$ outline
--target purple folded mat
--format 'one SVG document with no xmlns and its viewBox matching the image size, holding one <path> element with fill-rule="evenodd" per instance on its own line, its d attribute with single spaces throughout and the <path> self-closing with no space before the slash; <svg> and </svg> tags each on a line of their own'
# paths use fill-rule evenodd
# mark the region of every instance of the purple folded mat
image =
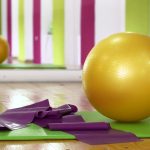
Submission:
<svg viewBox="0 0 150 150">
<path fill-rule="evenodd" d="M 57 108 L 52 108 L 49 104 L 49 103 L 48 99 L 47 99 L 40 102 L 30 105 L 23 107 L 12 109 L 10 109 L 1 114 L 0 115 L 0 130 L 13 130 L 23 128 L 30 124 L 30 123 L 34 123 L 42 127 L 47 128 L 51 130 L 57 130 L 66 132 L 70 134 L 72 134 L 79 140 L 86 143 L 91 144 L 100 144 L 126 142 L 130 142 L 139 141 L 139 140 L 136 136 L 131 133 L 115 130 L 110 127 L 109 123 L 103 122 L 85 122 L 81 115 L 76 115 L 77 110 L 78 110 L 76 106 L 69 104 L 63 105 Z"/>
</svg>

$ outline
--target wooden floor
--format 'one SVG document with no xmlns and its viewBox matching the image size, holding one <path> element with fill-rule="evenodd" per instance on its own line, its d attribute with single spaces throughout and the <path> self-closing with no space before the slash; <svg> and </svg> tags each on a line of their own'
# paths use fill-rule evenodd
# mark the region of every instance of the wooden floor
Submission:
<svg viewBox="0 0 150 150">
<path fill-rule="evenodd" d="M 0 110 L 1 112 L 9 108 L 19 107 L 22 106 L 36 102 L 40 100 L 43 100 L 48 98 L 50 101 L 51 106 L 55 107 L 59 106 L 63 104 L 69 103 L 77 105 L 79 109 L 79 111 L 81 111 L 85 110 L 90 111 L 94 110 L 87 100 L 84 94 L 81 83 L 0 83 Z M 93 146 L 83 143 L 80 142 L 76 140 L 53 140 L 31 141 L 0 141 L 0 150 L 8 150 L 6 149 L 15 150 L 69 150 L 150 150 L 150 139 L 144 139 L 144 140 L 140 142 L 130 143 L 110 144 L 106 145 L 101 145 Z"/>
</svg>

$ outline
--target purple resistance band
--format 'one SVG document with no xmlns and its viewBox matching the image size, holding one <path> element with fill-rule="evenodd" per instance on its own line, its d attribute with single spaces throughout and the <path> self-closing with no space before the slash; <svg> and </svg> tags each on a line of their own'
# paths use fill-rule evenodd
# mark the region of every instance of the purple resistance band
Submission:
<svg viewBox="0 0 150 150">
<path fill-rule="evenodd" d="M 85 122 L 82 116 L 74 114 L 77 112 L 77 107 L 73 105 L 69 104 L 63 105 L 59 107 L 55 108 L 52 108 L 49 104 L 49 100 L 45 100 L 31 105 L 14 109 L 10 109 L 6 111 L 0 115 L 0 130 L 13 130 L 26 127 L 29 123 L 34 123 L 42 127 L 47 128 L 50 130 L 57 130 L 66 132 L 70 134 L 72 134 L 79 140 L 86 143 L 91 144 L 100 144 L 126 142 L 130 142 L 139 141 L 139 139 L 134 135 L 130 133 L 120 131 L 112 129 L 111 128 L 109 124 L 110 123 L 102 122 Z"/>
</svg>

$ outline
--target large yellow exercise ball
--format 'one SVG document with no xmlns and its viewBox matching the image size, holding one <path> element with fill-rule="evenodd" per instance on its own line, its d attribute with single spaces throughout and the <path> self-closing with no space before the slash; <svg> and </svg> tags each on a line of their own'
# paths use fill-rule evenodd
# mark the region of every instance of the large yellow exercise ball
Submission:
<svg viewBox="0 0 150 150">
<path fill-rule="evenodd" d="M 8 58 L 9 52 L 9 46 L 7 40 L 5 39 L 1 36 L 0 37 L 0 63 L 2 63 Z"/>
<path fill-rule="evenodd" d="M 93 48 L 87 57 L 87 58 L 83 67 L 83 87 L 88 98 L 91 103 L 99 112 L 108 117 L 115 120 L 126 122 L 132 122 L 141 120 L 146 118 L 150 116 L 150 37 L 148 36 L 136 33 L 128 33 L 120 33 L 114 34 L 104 39 L 97 44 Z"/>
</svg>

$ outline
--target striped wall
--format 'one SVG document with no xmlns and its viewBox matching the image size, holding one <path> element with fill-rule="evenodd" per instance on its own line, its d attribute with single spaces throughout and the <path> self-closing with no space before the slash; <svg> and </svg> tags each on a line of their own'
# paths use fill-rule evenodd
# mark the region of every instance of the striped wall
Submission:
<svg viewBox="0 0 150 150">
<path fill-rule="evenodd" d="M 8 63 L 14 63 L 14 58 L 18 60 L 19 63 L 23 63 L 30 62 L 34 64 L 52 64 L 57 65 L 64 66 L 68 69 L 79 69 L 83 65 L 86 58 L 92 47 L 98 42 L 109 35 L 114 33 L 127 31 L 128 32 L 136 32 L 148 35 L 150 34 L 150 0 L 89 0 L 0 0 L 0 32 L 2 36 L 8 40 L 10 47 L 10 51 L 8 61 Z"/>
</svg>

